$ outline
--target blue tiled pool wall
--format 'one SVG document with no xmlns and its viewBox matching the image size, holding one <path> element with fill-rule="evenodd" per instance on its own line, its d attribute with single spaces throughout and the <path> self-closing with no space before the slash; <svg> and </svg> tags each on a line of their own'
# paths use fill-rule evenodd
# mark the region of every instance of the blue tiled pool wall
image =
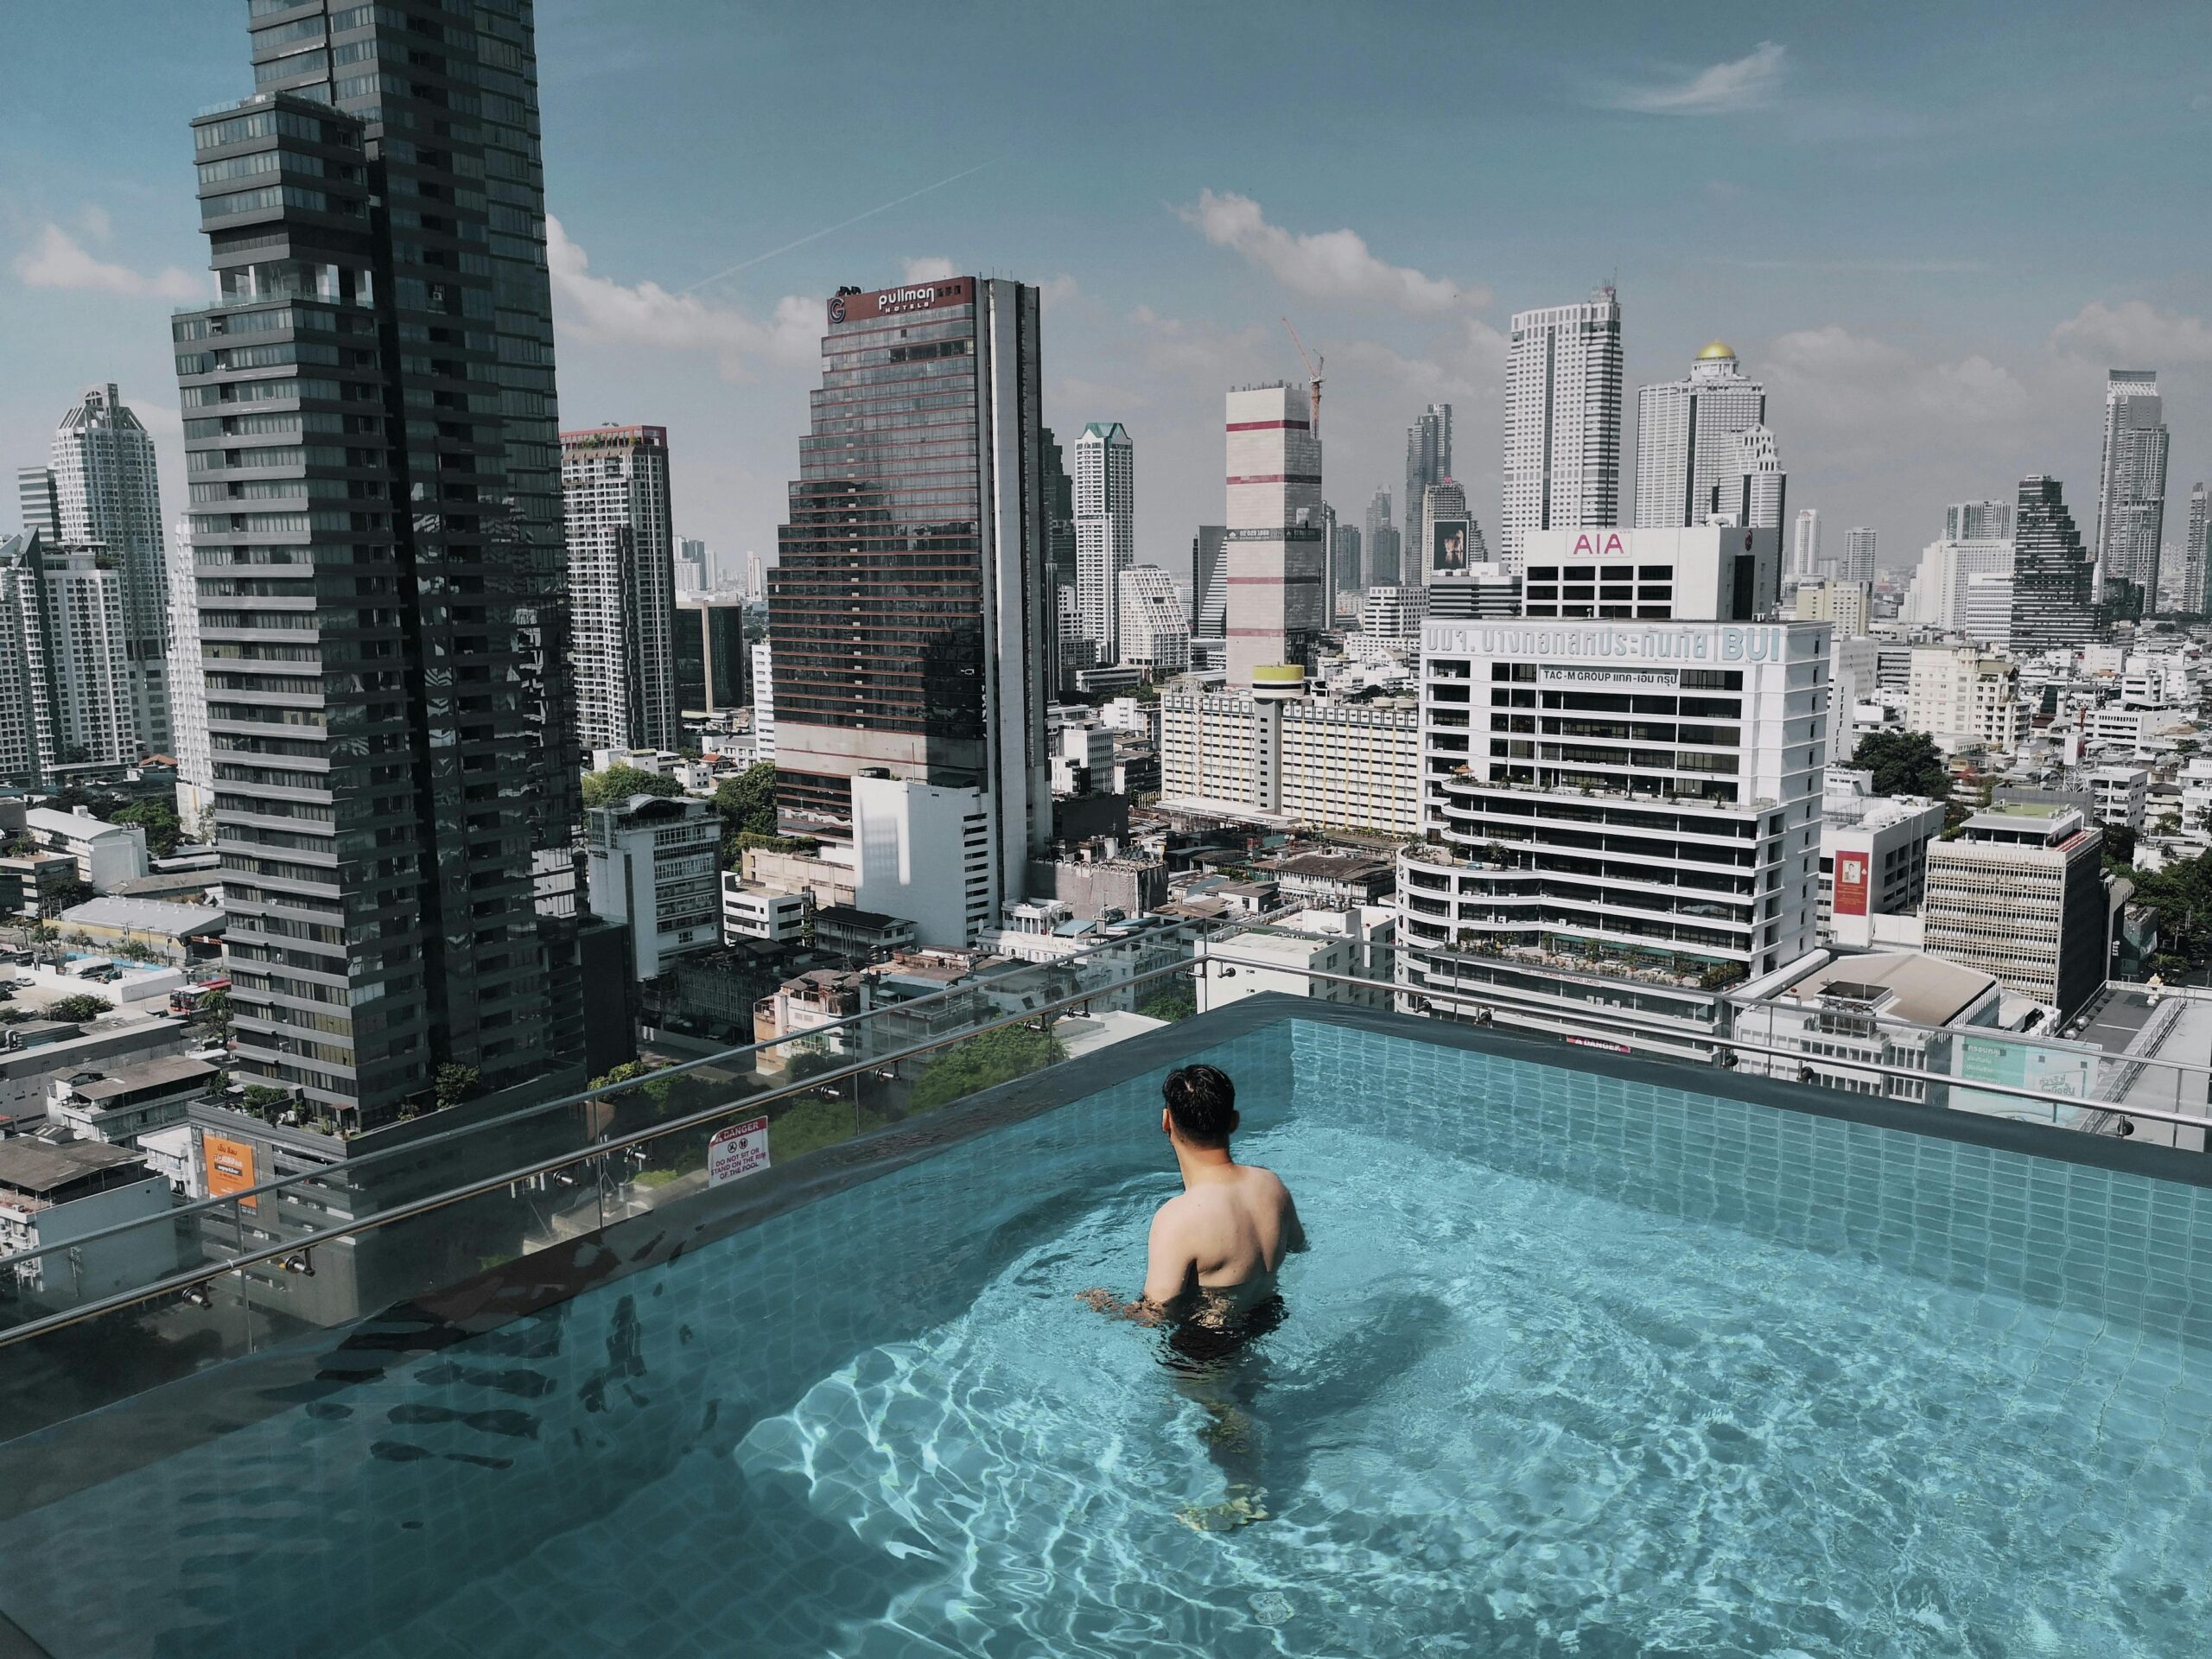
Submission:
<svg viewBox="0 0 2212 1659">
<path fill-rule="evenodd" d="M 60 1658 L 334 1652 L 496 1573 L 581 1518 L 607 1513 L 696 1445 L 733 1445 L 755 1420 L 788 1410 L 806 1387 L 869 1345 L 914 1335 L 959 1313 L 1001 1264 L 1113 1185 L 1159 1173 L 1168 1156 L 1157 1126 L 1162 1067 L 1001 1128 L 516 1322 L 0 1524 L 0 1608 Z M 1288 1111 L 1294 1094 L 1287 1027 L 1276 1023 L 1198 1055 L 1232 1072 L 1249 1126 L 1262 1128 Z M 755 1334 L 741 1352 L 710 1352 L 700 1332 L 736 1328 Z M 948 1211 L 971 1218 L 950 1252 L 944 1244 Z M 1079 1061 L 1058 1085 L 1069 1093 L 1085 1087 Z"/>
<path fill-rule="evenodd" d="M 1383 1140 L 1428 1147 L 1507 1172 L 1551 1180 L 1665 1215 L 1718 1223 L 1804 1249 L 1861 1258 L 1963 1290 L 1992 1293 L 2185 1339 L 2196 1349 L 2212 1350 L 2212 1189 L 1760 1104 L 1751 1101 L 1525 1061 L 1345 1026 L 1299 1019 L 1291 1036 L 1300 1107 L 1363 1114 Z"/>
</svg>

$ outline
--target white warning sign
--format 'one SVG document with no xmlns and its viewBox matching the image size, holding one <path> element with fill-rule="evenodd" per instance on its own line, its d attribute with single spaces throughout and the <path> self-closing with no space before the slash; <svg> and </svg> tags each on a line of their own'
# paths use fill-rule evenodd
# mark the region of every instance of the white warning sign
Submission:
<svg viewBox="0 0 2212 1659">
<path fill-rule="evenodd" d="M 713 1186 L 768 1168 L 770 1159 L 768 1135 L 769 1120 L 764 1116 L 727 1126 L 710 1137 L 708 1161 L 709 1185 Z"/>
</svg>

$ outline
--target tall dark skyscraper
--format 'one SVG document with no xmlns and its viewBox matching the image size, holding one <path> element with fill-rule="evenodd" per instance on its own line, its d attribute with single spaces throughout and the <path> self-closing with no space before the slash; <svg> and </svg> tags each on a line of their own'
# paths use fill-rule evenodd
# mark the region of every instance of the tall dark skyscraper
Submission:
<svg viewBox="0 0 2212 1659">
<path fill-rule="evenodd" d="M 983 791 L 991 798 L 988 837 L 1000 899 L 1020 897 L 1030 850 L 1049 838 L 1051 811 L 1043 713 L 1050 697 L 1046 501 L 1039 407 L 1039 291 L 1014 281 L 957 277 L 874 292 L 844 289 L 829 302 L 820 385 L 769 581 L 779 812 L 788 820 L 850 823 L 853 777 L 878 768 L 898 779 Z"/>
<path fill-rule="evenodd" d="M 2020 482 L 2014 529 L 2013 594 L 2010 644 L 2017 651 L 2032 651 L 2076 645 L 2098 638 L 2102 622 L 2093 599 L 2094 566 L 2063 499 L 2061 480 L 2044 475 L 2030 475 Z"/>
<path fill-rule="evenodd" d="M 1405 535 L 1418 539 L 1420 512 L 1427 486 L 1452 478 L 1452 405 L 1432 404 L 1408 429 L 1405 495 L 1402 499 Z"/>
<path fill-rule="evenodd" d="M 203 222 L 221 300 L 175 321 L 213 774 L 239 1068 L 373 1126 L 449 1064 L 475 1068 L 486 1089 L 540 1079 L 574 1034 L 554 997 L 564 923 L 537 920 L 532 855 L 563 864 L 579 814 L 531 0 L 442 0 L 439 7 L 253 1 L 250 25 L 255 95 L 193 122 Z"/>
</svg>

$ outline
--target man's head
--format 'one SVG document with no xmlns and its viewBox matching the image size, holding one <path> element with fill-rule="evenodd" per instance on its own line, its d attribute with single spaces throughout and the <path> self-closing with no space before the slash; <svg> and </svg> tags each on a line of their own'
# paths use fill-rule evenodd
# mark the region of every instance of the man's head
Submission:
<svg viewBox="0 0 2212 1659">
<path fill-rule="evenodd" d="M 1163 1086 L 1164 1100 L 1163 1127 L 1173 1136 L 1192 1148 L 1224 1150 L 1238 1125 L 1233 1083 L 1219 1068 L 1202 1064 L 1179 1068 L 1169 1074 Z"/>
</svg>

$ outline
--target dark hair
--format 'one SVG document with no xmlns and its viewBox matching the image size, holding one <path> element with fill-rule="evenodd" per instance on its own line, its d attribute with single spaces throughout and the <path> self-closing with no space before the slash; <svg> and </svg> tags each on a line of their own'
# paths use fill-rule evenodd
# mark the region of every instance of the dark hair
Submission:
<svg viewBox="0 0 2212 1659">
<path fill-rule="evenodd" d="M 1200 1064 L 1183 1067 L 1169 1073 L 1163 1085 L 1164 1098 L 1177 1131 L 1192 1145 L 1209 1148 L 1224 1147 L 1236 1123 L 1234 1084 L 1224 1071 L 1211 1065 Z"/>
</svg>

